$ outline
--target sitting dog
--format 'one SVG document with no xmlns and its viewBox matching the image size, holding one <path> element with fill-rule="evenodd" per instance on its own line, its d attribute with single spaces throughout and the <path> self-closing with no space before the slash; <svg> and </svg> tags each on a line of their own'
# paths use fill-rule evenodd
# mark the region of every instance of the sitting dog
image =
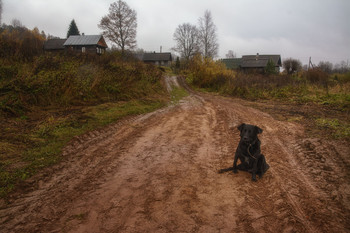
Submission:
<svg viewBox="0 0 350 233">
<path fill-rule="evenodd" d="M 261 142 L 258 138 L 258 134 L 261 134 L 263 130 L 256 126 L 242 123 L 239 127 L 238 125 L 238 130 L 240 130 L 240 141 L 235 154 L 233 165 L 233 167 L 228 168 L 219 170 L 219 174 L 228 171 L 233 170 L 234 174 L 238 172 L 237 170 L 247 171 L 252 173 L 252 180 L 256 182 L 256 174 L 261 178 L 265 172 L 269 169 L 269 165 L 266 163 L 265 156 L 261 154 L 260 147 Z M 241 164 L 237 165 L 238 158 Z"/>
</svg>

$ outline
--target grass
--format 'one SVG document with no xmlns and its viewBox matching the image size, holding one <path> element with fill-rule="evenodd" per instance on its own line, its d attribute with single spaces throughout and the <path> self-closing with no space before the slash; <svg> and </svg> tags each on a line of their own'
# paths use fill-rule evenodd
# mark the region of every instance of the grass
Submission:
<svg viewBox="0 0 350 233">
<path fill-rule="evenodd" d="M 316 120 L 315 118 L 316 125 L 322 129 L 331 131 L 331 135 L 336 139 L 350 138 L 350 124 L 345 122 L 341 122 L 340 120 L 333 118 L 317 118 Z"/>
<path fill-rule="evenodd" d="M 349 119 L 348 115 L 350 112 L 350 72 L 342 74 L 336 74 L 330 75 L 318 69 L 313 69 L 296 74 L 290 75 L 271 75 L 239 73 L 225 71 L 223 67 L 212 61 L 208 61 L 204 59 L 194 58 L 189 67 L 184 74 L 189 83 L 196 89 L 202 91 L 218 93 L 222 95 L 245 99 L 251 101 L 263 101 L 282 102 L 291 106 L 289 110 L 292 111 L 292 106 L 311 105 L 326 111 L 322 112 L 318 111 L 305 117 L 312 122 L 312 125 L 323 130 L 331 131 L 332 138 L 349 140 Z M 325 112 L 333 112 L 333 118 L 320 118 L 320 116 L 324 116 Z M 294 116 L 288 121 L 302 121 L 304 117 L 298 116 Z"/>
<path fill-rule="evenodd" d="M 20 136 L 24 142 L 20 147 L 15 147 L 18 142 L 13 143 L 4 141 L 0 143 L 1 162 L 0 163 L 0 197 L 6 197 L 8 193 L 12 191 L 17 183 L 30 177 L 42 169 L 57 163 L 62 159 L 61 153 L 63 148 L 73 137 L 104 126 L 117 121 L 127 116 L 141 114 L 153 111 L 166 105 L 166 102 L 161 100 L 132 100 L 123 102 L 107 103 L 83 108 L 78 111 L 62 116 L 54 116 L 58 114 L 53 114 L 37 123 L 35 127 Z"/>
<path fill-rule="evenodd" d="M 189 94 L 184 88 L 173 86 L 172 89 L 171 94 L 170 92 L 171 98 L 171 103 L 175 104 L 179 103 L 180 100 L 185 97 L 189 95 Z"/>
</svg>

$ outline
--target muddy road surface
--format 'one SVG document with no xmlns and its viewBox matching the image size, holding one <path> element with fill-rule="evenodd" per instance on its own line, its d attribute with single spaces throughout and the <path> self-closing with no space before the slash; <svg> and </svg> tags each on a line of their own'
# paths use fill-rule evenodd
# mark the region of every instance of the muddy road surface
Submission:
<svg viewBox="0 0 350 233">
<path fill-rule="evenodd" d="M 127 119 L 105 128 L 78 137 L 67 146 L 62 155 L 66 157 L 63 162 L 32 178 L 33 190 L 17 196 L 8 203 L 2 202 L 0 208 L 0 232 L 265 232 L 350 232 L 350 189 L 349 170 L 350 158 L 348 145 L 336 143 L 322 138 L 305 138 L 303 127 L 295 123 L 279 121 L 268 114 L 247 106 L 244 101 L 205 94 L 192 93 L 177 104 L 148 114 Z M 262 148 L 270 168 L 263 178 L 255 182 L 251 182 L 251 174 L 244 172 L 218 174 L 218 170 L 232 165 L 234 153 L 239 141 L 239 133 L 236 127 L 243 122 L 257 125 L 265 131 L 260 136 Z"/>
</svg>

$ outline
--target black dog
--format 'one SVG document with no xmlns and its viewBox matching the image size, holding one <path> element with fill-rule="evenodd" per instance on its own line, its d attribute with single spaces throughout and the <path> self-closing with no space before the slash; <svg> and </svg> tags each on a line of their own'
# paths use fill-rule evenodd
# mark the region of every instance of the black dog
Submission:
<svg viewBox="0 0 350 233">
<path fill-rule="evenodd" d="M 240 130 L 240 136 L 241 138 L 234 157 L 233 167 L 228 168 L 219 170 L 219 174 L 228 171 L 233 170 L 234 174 L 238 172 L 237 170 L 247 171 L 252 173 L 252 180 L 256 182 L 256 175 L 258 174 L 261 179 L 262 175 L 269 169 L 269 165 L 266 163 L 265 156 L 261 154 L 260 147 L 261 142 L 258 138 L 258 134 L 262 133 L 262 129 L 256 126 L 242 123 L 239 127 L 238 125 L 238 130 Z M 239 159 L 241 163 L 237 166 L 237 160 Z"/>
</svg>

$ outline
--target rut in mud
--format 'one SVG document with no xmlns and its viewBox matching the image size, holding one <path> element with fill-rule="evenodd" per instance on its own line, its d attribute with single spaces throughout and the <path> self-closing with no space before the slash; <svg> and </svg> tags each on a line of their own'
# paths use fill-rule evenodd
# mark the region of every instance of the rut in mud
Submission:
<svg viewBox="0 0 350 233">
<path fill-rule="evenodd" d="M 302 125 L 276 120 L 268 114 L 246 106 L 243 101 L 204 94 L 193 93 L 178 104 L 144 115 L 125 120 L 101 130 L 95 131 L 77 138 L 65 150 L 64 155 L 67 159 L 47 172 L 32 178 L 38 180 L 38 188 L 0 207 L 0 232 L 349 232 L 350 207 L 349 156 L 349 147 L 345 145 L 338 145 L 320 138 L 305 138 Z M 260 137 L 262 148 L 270 167 L 264 177 L 252 183 L 250 174 L 244 172 L 217 174 L 218 170 L 232 165 L 234 152 L 238 144 L 239 136 L 236 126 L 243 122 L 257 125 L 265 131 Z M 173 85 L 182 81 L 174 79 Z"/>
</svg>

